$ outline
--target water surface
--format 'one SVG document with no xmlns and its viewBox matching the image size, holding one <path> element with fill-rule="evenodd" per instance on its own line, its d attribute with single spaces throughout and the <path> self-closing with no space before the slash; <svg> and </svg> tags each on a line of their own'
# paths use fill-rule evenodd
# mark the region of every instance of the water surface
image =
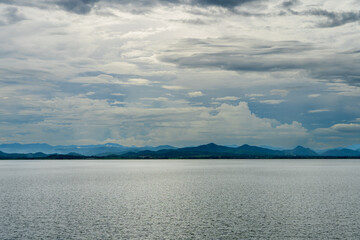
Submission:
<svg viewBox="0 0 360 240">
<path fill-rule="evenodd" d="M 360 160 L 143 160 L 127 160 L 41 161 L 26 160 L 22 161 L 0 161 L 0 239 L 360 239 Z"/>
</svg>

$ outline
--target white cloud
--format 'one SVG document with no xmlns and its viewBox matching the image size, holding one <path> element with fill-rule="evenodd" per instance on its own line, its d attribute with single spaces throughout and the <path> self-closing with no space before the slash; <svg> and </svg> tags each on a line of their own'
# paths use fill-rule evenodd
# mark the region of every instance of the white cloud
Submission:
<svg viewBox="0 0 360 240">
<path fill-rule="evenodd" d="M 99 75 L 94 77 L 79 77 L 71 79 L 70 82 L 82 83 L 87 84 L 113 84 L 124 85 L 143 86 L 147 86 L 151 85 L 152 82 L 146 79 L 139 78 L 135 78 L 129 79 L 126 81 L 121 80 L 110 75 L 102 74 Z"/>
<path fill-rule="evenodd" d="M 322 96 L 319 94 L 309 94 L 308 97 L 311 98 L 316 98 Z"/>
<path fill-rule="evenodd" d="M 138 73 L 139 71 L 138 67 L 135 64 L 127 62 L 111 62 L 103 65 L 99 65 L 98 68 L 98 70 L 108 73 L 115 74 L 131 74 Z"/>
<path fill-rule="evenodd" d="M 117 101 L 113 101 L 109 103 L 112 105 L 120 105 L 118 104 L 122 105 L 127 104 L 127 102 Z"/>
<path fill-rule="evenodd" d="M 192 92 L 189 92 L 188 95 L 190 98 L 200 97 L 204 95 L 203 94 L 201 91 L 196 91 Z"/>
<path fill-rule="evenodd" d="M 321 31 L 322 35 L 314 36 L 317 24 L 329 18 L 287 13 L 282 15 L 280 1 L 264 1 L 260 7 L 256 4 L 243 5 L 240 11 L 257 13 L 251 17 L 244 14 L 233 14 L 225 8 L 195 6 L 163 5 L 161 0 L 144 14 L 134 14 L 137 3 L 124 7 L 112 1 L 98 1 L 95 8 L 87 14 L 80 15 L 49 7 L 50 1 L 33 1 L 26 5 L 19 5 L 13 15 L 6 8 L 21 1 L 8 1 L 0 6 L 1 17 L 0 60 L 0 98 L 1 138 L 13 141 L 75 143 L 88 141 L 99 142 L 108 139 L 140 144 L 173 141 L 189 125 L 189 142 L 203 143 L 213 138 L 221 142 L 257 143 L 255 139 L 273 141 L 266 135 L 281 133 L 285 136 L 279 145 L 287 144 L 288 135 L 284 129 L 294 130 L 294 136 L 306 136 L 305 131 L 297 122 L 288 125 L 279 123 L 278 127 L 272 126 L 273 120 L 259 118 L 245 108 L 220 105 L 224 101 L 237 101 L 239 96 L 254 100 L 250 106 L 256 108 L 259 103 L 266 104 L 282 104 L 277 106 L 278 111 L 269 113 L 273 119 L 287 111 L 284 107 L 300 108 L 302 112 L 316 113 L 331 109 L 335 114 L 318 114 L 316 123 L 325 126 L 330 122 L 340 121 L 338 115 L 350 123 L 359 112 L 360 89 L 357 85 L 359 73 L 358 67 L 359 32 L 354 30 L 355 22 Z M 314 4 L 317 8 L 333 11 L 336 16 L 352 11 L 360 4 L 349 1 L 336 2 L 315 0 L 296 5 L 294 11 L 305 12 Z M 347 127 L 355 131 L 355 126 L 335 125 L 327 130 L 315 130 L 317 134 L 323 131 L 329 134 L 320 139 L 324 143 L 336 138 L 348 141 L 359 139 L 343 130 Z M 188 97 L 198 97 L 206 95 L 201 103 L 190 104 L 217 105 L 212 108 L 191 105 L 183 99 L 188 91 Z M 261 133 L 247 121 L 255 121 L 260 125 L 271 122 L 270 126 L 258 127 L 265 132 Z M 320 106 L 313 105 L 307 97 L 324 99 Z M 310 126 L 314 122 L 298 116 L 296 120 Z M 231 114 L 230 110 L 251 117 L 246 121 L 239 116 Z M 126 96 L 126 102 L 112 100 L 114 96 Z M 271 95 L 274 99 L 264 100 L 263 93 Z M 164 61 L 165 56 L 178 61 L 174 62 Z M 250 128 L 248 137 L 240 135 L 248 130 L 245 126 Z M 336 110 L 336 106 L 341 106 L 341 114 Z M 222 121 L 230 128 L 224 130 Z M 273 108 L 263 104 L 260 108 Z M 186 139 L 179 139 L 186 146 Z M 219 132 L 208 128 L 220 128 Z M 200 14 L 201 21 L 188 21 L 198 19 Z M 144 127 L 145 123 L 152 127 Z M 164 95 L 171 91 L 171 95 Z"/>
<path fill-rule="evenodd" d="M 331 129 L 336 131 L 339 132 L 351 134 L 359 134 L 360 132 L 360 124 L 355 124 L 352 123 L 348 124 L 336 124 L 332 126 L 331 125 Z"/>
<path fill-rule="evenodd" d="M 167 30 L 167 28 L 159 28 L 153 29 L 155 28 L 150 28 L 150 29 L 143 31 L 145 30 L 139 31 L 132 31 L 125 34 L 121 36 L 121 38 L 138 39 L 143 39 L 152 35 L 163 32 Z"/>
<path fill-rule="evenodd" d="M 254 94 L 247 94 L 244 96 L 252 98 L 258 97 L 262 97 L 266 95 L 262 94 L 252 93 Z"/>
<path fill-rule="evenodd" d="M 159 144 L 164 141 L 175 145 L 184 145 L 205 143 L 210 141 L 220 143 L 218 144 L 235 143 L 240 144 L 247 143 L 251 144 L 266 143 L 270 142 L 282 145 L 291 146 L 305 143 L 308 135 L 306 130 L 299 123 L 295 122 L 288 124 L 282 124 L 276 120 L 259 118 L 250 111 L 246 103 L 242 102 L 235 106 L 223 104 L 215 108 L 194 107 L 176 110 L 171 114 L 161 120 L 159 119 L 147 136 L 138 139 L 151 139 Z M 161 111 L 169 111 L 169 109 L 164 109 Z M 172 136 L 178 136 L 175 140 Z M 274 135 L 279 137 L 274 139 Z"/>
<path fill-rule="evenodd" d="M 346 84 L 347 83 L 328 83 L 329 89 L 331 91 L 336 92 L 336 94 L 346 96 L 360 96 L 360 87 Z"/>
<path fill-rule="evenodd" d="M 141 98 L 141 100 L 152 101 L 168 101 L 169 99 L 165 97 L 158 97 L 154 98 L 156 97 L 152 98 L 150 98 L 146 97 L 148 98 Z"/>
<path fill-rule="evenodd" d="M 310 110 L 307 112 L 312 113 L 318 113 L 325 112 L 329 112 L 329 110 L 327 109 L 316 109 L 314 110 Z"/>
<path fill-rule="evenodd" d="M 213 100 L 218 101 L 235 101 L 240 99 L 239 97 L 231 96 L 225 96 L 227 97 L 223 97 L 213 98 Z"/>
<path fill-rule="evenodd" d="M 124 84 L 126 84 L 140 86 L 144 85 L 146 86 L 150 85 L 151 82 L 149 80 L 145 79 L 137 78 L 133 78 L 135 79 L 129 79 L 127 83 Z"/>
<path fill-rule="evenodd" d="M 277 95 L 282 97 L 286 97 L 288 95 L 289 91 L 284 89 L 273 89 L 270 91 L 271 95 Z"/>
<path fill-rule="evenodd" d="M 323 144 L 326 147 L 335 147 L 344 146 L 360 142 L 360 124 L 350 123 L 339 123 L 335 124 L 328 128 L 318 128 L 314 130 L 311 134 L 315 144 L 319 145 Z"/>
<path fill-rule="evenodd" d="M 282 103 L 283 102 L 285 101 L 283 100 L 263 100 L 259 101 L 260 103 L 273 105 Z"/>
<path fill-rule="evenodd" d="M 176 85 L 162 85 L 162 88 L 170 90 L 180 90 L 187 89 L 185 87 Z"/>
<path fill-rule="evenodd" d="M 81 143 L 98 143 L 110 139 L 116 139 L 118 143 L 126 145 L 150 145 L 169 144 L 182 146 L 215 142 L 222 144 L 234 143 L 239 144 L 247 143 L 252 144 L 266 144 L 271 142 L 277 145 L 292 146 L 305 143 L 308 136 L 307 130 L 299 123 L 283 124 L 273 119 L 261 118 L 252 113 L 244 101 L 235 106 L 225 104 L 215 107 L 191 106 L 185 102 L 175 107 L 156 108 L 138 107 L 129 105 L 123 106 L 124 102 L 109 102 L 105 100 L 99 100 L 82 97 L 70 97 L 66 98 L 56 98 L 40 102 L 32 102 L 32 109 L 19 113 L 23 115 L 28 114 L 45 117 L 40 121 L 24 123 L 22 131 L 16 129 L 11 125 L 0 129 L 0 135 L 13 128 L 13 138 L 7 139 L 10 141 L 16 138 L 26 129 L 26 135 L 22 135 L 22 142 L 32 142 L 34 138 L 52 144 L 70 144 L 74 142 Z M 158 98 L 153 100 L 166 100 Z M 273 139 L 276 134 L 277 138 Z M 41 108 L 41 112 L 37 109 Z"/>
</svg>

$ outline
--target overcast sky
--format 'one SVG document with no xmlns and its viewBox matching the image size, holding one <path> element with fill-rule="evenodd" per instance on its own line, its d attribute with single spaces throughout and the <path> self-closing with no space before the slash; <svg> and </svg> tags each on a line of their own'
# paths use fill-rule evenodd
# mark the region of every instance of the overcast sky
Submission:
<svg viewBox="0 0 360 240">
<path fill-rule="evenodd" d="M 316 148 L 343 146 L 360 143 L 360 0 L 329 1 L 311 0 L 138 0 L 0 0 L 0 143 L 4 143 L 97 144 L 109 142 L 136 146 L 169 144 L 177 146 L 199 145 L 204 143 L 267 145 L 286 147 L 301 145 Z"/>
</svg>

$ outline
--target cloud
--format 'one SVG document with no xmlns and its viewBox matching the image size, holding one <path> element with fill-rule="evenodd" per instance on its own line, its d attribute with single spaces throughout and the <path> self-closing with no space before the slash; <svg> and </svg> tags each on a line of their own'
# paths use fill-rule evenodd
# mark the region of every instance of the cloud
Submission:
<svg viewBox="0 0 360 240">
<path fill-rule="evenodd" d="M 160 5 L 167 6 L 187 6 L 207 8 L 208 7 L 218 7 L 232 10 L 238 6 L 250 3 L 261 2 L 265 0 L 149 0 L 143 1 L 121 0 L 66 0 L 44 1 L 38 0 L 33 2 L 29 2 L 25 0 L 18 0 L 10 1 L 4 0 L 0 2 L 8 4 L 21 5 L 23 6 L 46 7 L 52 8 L 50 7 L 54 5 L 68 12 L 84 15 L 84 14 L 88 14 L 98 5 L 109 5 L 121 7 L 129 7 L 133 13 L 143 13 L 152 8 L 156 7 Z"/>
<path fill-rule="evenodd" d="M 189 19 L 175 20 L 171 20 L 175 22 L 180 22 L 185 24 L 200 25 L 206 25 L 211 23 L 214 21 L 205 20 L 198 18 L 194 19 Z"/>
<path fill-rule="evenodd" d="M 290 8 L 297 5 L 298 3 L 299 5 L 299 1 L 297 0 L 288 0 L 290 1 L 285 1 L 281 3 L 282 7 L 286 8 Z"/>
<path fill-rule="evenodd" d="M 184 40 L 173 46 L 172 50 L 163 54 L 158 58 L 163 62 L 175 64 L 179 67 L 184 68 L 211 69 L 215 70 L 232 71 L 240 73 L 250 72 L 259 73 L 269 73 L 298 71 L 302 71 L 312 78 L 334 82 L 340 79 L 351 85 L 360 85 L 360 70 L 358 66 L 360 63 L 358 53 L 354 53 L 328 52 L 323 49 L 314 47 L 310 44 L 297 41 L 272 41 L 256 39 L 226 38 L 219 38 L 215 39 L 190 39 Z M 203 48 L 203 52 L 198 50 Z"/>
<path fill-rule="evenodd" d="M 360 134 L 360 124 L 351 123 L 349 124 L 335 124 L 328 128 L 319 128 L 314 130 L 314 134 L 319 137 L 329 137 L 337 139 L 339 139 L 343 138 L 347 136 L 352 136 L 356 139 L 360 140 L 359 136 Z"/>
<path fill-rule="evenodd" d="M 100 1 L 101 0 L 59 0 L 54 2 L 56 3 L 56 4 L 65 10 L 71 12 L 78 14 L 86 14 L 90 12 L 92 8 L 96 3 Z"/>
<path fill-rule="evenodd" d="M 253 39 L 219 38 L 217 39 L 208 39 L 204 40 L 196 39 L 187 39 L 174 46 L 174 50 L 178 48 L 177 54 L 165 54 L 159 57 L 162 61 L 176 64 L 182 67 L 193 68 L 217 68 L 232 71 L 267 72 L 268 71 L 282 71 L 292 69 L 301 69 L 308 65 L 313 64 L 311 60 L 304 61 L 298 57 L 311 49 L 310 45 L 296 41 L 281 41 L 275 42 Z M 206 47 L 207 51 L 200 52 L 195 49 L 201 49 Z M 195 54 L 192 52 L 198 52 Z"/>
<path fill-rule="evenodd" d="M 133 73 L 138 71 L 138 67 L 135 64 L 123 61 L 121 62 L 116 58 L 112 61 L 107 61 L 107 63 L 100 66 L 97 68 L 102 72 L 104 72 L 114 74 L 120 74 L 118 75 L 127 74 L 133 74 Z"/>
<path fill-rule="evenodd" d="M 299 16 L 311 16 L 323 18 L 317 21 L 316 26 L 316 27 L 325 28 L 331 28 L 341 26 L 346 24 L 360 21 L 360 11 L 336 11 L 337 9 L 336 7 L 333 12 L 325 9 L 310 9 L 301 11 L 297 11 L 289 8 L 295 6 L 296 1 L 290 1 L 282 3 L 283 7 L 287 8 L 288 12 L 291 14 Z"/>
<path fill-rule="evenodd" d="M 123 105 L 127 104 L 127 102 L 119 101 L 113 101 L 109 103 L 112 105 Z"/>
<path fill-rule="evenodd" d="M 284 89 L 273 89 L 270 91 L 271 95 L 277 95 L 282 97 L 286 97 L 288 95 L 289 91 Z"/>
<path fill-rule="evenodd" d="M 331 129 L 336 131 L 339 132 L 349 134 L 359 134 L 360 132 L 360 124 L 354 124 L 350 123 L 352 124 L 336 124 L 331 127 Z"/>
<path fill-rule="evenodd" d="M 141 98 L 141 100 L 152 101 L 168 101 L 169 99 L 165 97 L 159 97 L 153 98 L 147 97 L 145 98 Z"/>
<path fill-rule="evenodd" d="M 148 80 L 146 79 L 136 78 L 134 79 L 129 79 L 126 84 L 140 86 L 146 86 L 150 85 L 151 82 Z"/>
<path fill-rule="evenodd" d="M 169 90 L 181 90 L 186 89 L 185 87 L 177 85 L 162 85 L 162 88 Z"/>
<path fill-rule="evenodd" d="M 316 98 L 322 95 L 318 94 L 309 94 L 308 97 L 311 98 Z"/>
<path fill-rule="evenodd" d="M 96 93 L 94 92 L 90 91 L 92 92 L 88 92 L 84 95 L 89 96 L 94 95 Z"/>
<path fill-rule="evenodd" d="M 327 83 L 328 87 L 329 90 L 335 92 L 336 92 L 337 95 L 348 96 L 360 96 L 360 82 L 356 82 L 353 84 L 357 84 L 356 86 L 350 85 L 347 84 L 342 82 L 337 82 L 339 83 Z"/>
<path fill-rule="evenodd" d="M 201 91 L 196 91 L 192 92 L 189 92 L 188 95 L 190 98 L 200 97 L 204 95 L 203 94 Z"/>
<path fill-rule="evenodd" d="M 322 145 L 326 148 L 333 147 L 345 146 L 360 142 L 360 124 L 354 123 L 339 123 L 331 126 L 327 128 L 317 128 L 311 132 L 312 138 L 315 143 L 320 146 Z"/>
<path fill-rule="evenodd" d="M 278 145 L 293 146 L 306 143 L 308 136 L 307 130 L 298 122 L 293 122 L 289 124 L 283 123 L 273 119 L 261 118 L 252 113 L 246 102 L 240 102 L 236 105 L 222 104 L 216 107 L 201 107 L 191 106 L 185 103 L 177 107 L 153 108 L 136 107 L 128 105 L 124 107 L 122 102 L 110 102 L 106 100 L 93 99 L 76 96 L 63 98 L 55 98 L 37 102 L 26 103 L 33 108 L 27 110 L 26 114 L 33 116 L 34 121 L 24 121 L 19 129 L 19 124 L 2 122 L 3 126 L 0 130 L 0 135 L 4 136 L 7 131 L 12 131 L 12 135 L 8 138 L 9 142 L 20 136 L 20 129 L 28 133 L 22 136 L 22 142 L 33 142 L 33 138 L 41 142 L 47 142 L 53 144 L 65 144 L 73 142 L 88 142 L 97 143 L 113 138 L 116 142 L 126 145 L 149 145 L 170 144 L 178 146 L 185 146 L 205 143 L 211 141 L 221 144 L 233 143 L 238 144 L 265 144 L 271 142 Z M 38 115 L 42 118 L 37 119 Z"/>
<path fill-rule="evenodd" d="M 307 112 L 312 113 L 318 113 L 325 112 L 329 112 L 329 110 L 327 109 L 316 109 L 314 110 L 310 110 Z"/>
<path fill-rule="evenodd" d="M 152 82 L 150 80 L 141 78 L 131 78 L 126 81 L 122 80 L 121 80 L 110 75 L 104 74 L 100 74 L 100 75 L 92 77 L 79 77 L 71 79 L 70 82 L 80 83 L 89 84 L 111 84 L 139 86 L 150 86 Z"/>
<path fill-rule="evenodd" d="M 266 95 L 262 94 L 252 93 L 254 94 L 245 94 L 246 97 L 254 98 L 257 97 L 262 97 Z"/>
<path fill-rule="evenodd" d="M 26 17 L 15 7 L 7 7 L 9 8 L 5 8 L 0 15 L 0 26 L 3 25 L 13 24 L 26 20 Z"/>
<path fill-rule="evenodd" d="M 328 19 L 325 21 L 321 21 L 316 25 L 319 27 L 324 28 L 328 28 L 341 26 L 348 23 L 356 22 L 360 21 L 360 11 L 354 12 L 355 11 L 347 12 L 336 12 L 319 9 L 315 9 L 307 11 L 304 13 L 308 15 L 325 17 Z"/>
<path fill-rule="evenodd" d="M 239 117 L 230 116 L 233 110 L 249 116 L 245 108 L 232 108 L 222 104 L 236 105 L 242 98 L 250 100 L 251 114 L 260 119 L 260 124 L 268 122 L 258 116 L 267 116 L 272 125 L 276 118 L 283 129 L 297 127 L 291 121 L 301 122 L 307 129 L 326 128 L 336 123 L 347 124 L 359 117 L 360 75 L 360 55 L 359 34 L 350 22 L 356 23 L 358 4 L 347 1 L 341 3 L 314 1 L 310 4 L 305 1 L 251 1 L 151 0 L 147 1 L 113 0 L 33 0 L 0 0 L 0 16 L 2 36 L 0 40 L 0 103 L 1 137 L 16 141 L 40 141 L 50 135 L 49 141 L 66 141 L 73 144 L 90 139 L 95 142 L 113 139 L 130 143 L 143 144 L 169 139 L 171 134 L 177 135 L 187 126 L 191 125 L 191 129 L 195 134 L 181 140 L 182 144 L 203 143 L 212 138 L 222 142 L 234 142 L 226 134 L 245 131 L 246 121 L 236 126 Z M 336 137 L 345 141 L 356 140 L 356 136 L 340 134 L 334 127 L 327 136 L 316 135 L 320 141 L 326 144 Z M 224 133 L 206 128 L 221 127 L 221 119 L 231 126 L 231 130 L 223 129 Z M 249 139 L 256 145 L 257 130 L 252 125 Z M 327 25 L 327 29 L 314 29 L 314 23 Z M 247 142 L 245 135 L 240 138 L 233 136 L 234 141 Z M 267 128 L 274 136 L 275 124 Z M 28 132 L 29 138 L 23 139 L 23 132 Z M 320 114 L 325 109 L 330 109 L 331 113 Z M 314 11 L 313 6 L 326 10 Z M 260 134 L 261 142 L 265 138 Z"/>
<path fill-rule="evenodd" d="M 354 142 L 359 142 L 360 140 L 360 124 L 354 123 L 338 123 L 340 124 L 335 124 L 331 126 L 328 128 L 319 128 L 315 129 L 312 133 L 314 140 L 318 142 L 318 143 L 322 143 L 326 142 L 328 145 L 332 144 L 332 146 L 336 147 L 350 144 L 354 144 Z"/>
<path fill-rule="evenodd" d="M 204 6 L 218 6 L 226 8 L 233 8 L 240 5 L 247 3 L 256 2 L 258 2 L 258 0 L 195 0 L 191 1 L 192 4 Z"/>
<path fill-rule="evenodd" d="M 218 101 L 235 101 L 240 99 L 239 97 L 231 96 L 225 96 L 227 97 L 223 97 L 213 98 L 213 100 Z"/>
<path fill-rule="evenodd" d="M 262 100 L 258 102 L 265 104 L 269 104 L 273 105 L 282 103 L 283 102 L 285 101 L 283 100 Z"/>
</svg>

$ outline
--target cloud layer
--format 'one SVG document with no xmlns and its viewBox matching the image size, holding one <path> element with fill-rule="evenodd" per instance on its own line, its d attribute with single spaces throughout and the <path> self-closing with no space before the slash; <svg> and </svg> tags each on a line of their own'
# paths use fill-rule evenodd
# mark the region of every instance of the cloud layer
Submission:
<svg viewBox="0 0 360 240">
<path fill-rule="evenodd" d="M 140 1 L 118 0 L 64 0 L 48 1 L 0 0 L 0 142 L 46 142 L 52 144 L 100 143 L 110 141 L 128 145 L 143 145 L 172 144 L 181 146 L 211 142 L 222 144 L 271 144 L 290 147 L 301 145 L 323 148 L 358 143 L 360 139 L 356 134 L 360 115 L 360 70 L 359 15 L 360 3 L 349 0 L 341 1 L 324 1 L 210 0 L 158 0 Z"/>
</svg>

